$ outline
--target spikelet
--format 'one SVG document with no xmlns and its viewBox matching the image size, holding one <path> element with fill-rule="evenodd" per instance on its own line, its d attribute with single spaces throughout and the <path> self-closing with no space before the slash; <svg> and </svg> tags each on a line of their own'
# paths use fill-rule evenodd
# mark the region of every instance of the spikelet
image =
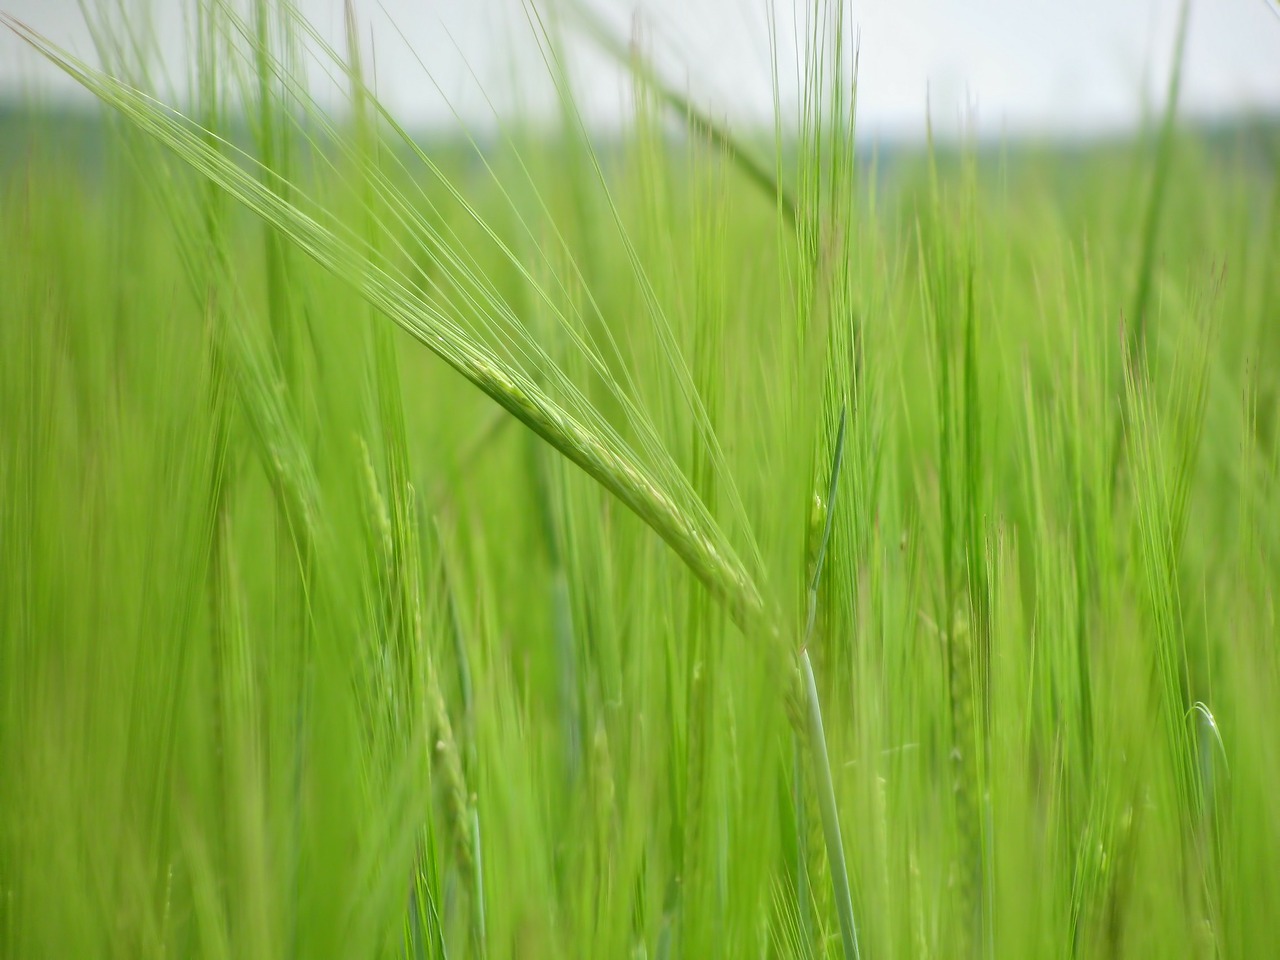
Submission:
<svg viewBox="0 0 1280 960">
<path fill-rule="evenodd" d="M 453 730 L 443 695 L 440 689 L 435 666 L 430 664 L 427 671 L 427 705 L 430 712 L 429 737 L 433 738 L 433 765 L 441 770 L 445 782 L 446 804 L 454 835 L 457 855 L 463 872 L 470 874 L 474 866 L 472 815 L 472 803 L 467 789 L 460 751 Z"/>
</svg>

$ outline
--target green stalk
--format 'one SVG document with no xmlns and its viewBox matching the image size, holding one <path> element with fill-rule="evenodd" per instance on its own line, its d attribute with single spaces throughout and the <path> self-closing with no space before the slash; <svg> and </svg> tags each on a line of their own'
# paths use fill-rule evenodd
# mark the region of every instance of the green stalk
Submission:
<svg viewBox="0 0 1280 960">
<path fill-rule="evenodd" d="M 636 80 L 653 91 L 664 105 L 683 121 L 692 134 L 702 136 L 742 172 L 751 183 L 776 202 L 780 211 L 790 225 L 794 226 L 799 218 L 797 201 L 790 190 L 781 182 L 780 171 L 770 171 L 723 122 L 718 121 L 660 75 L 634 46 L 630 48 L 617 38 L 601 18 L 584 3 L 576 3 L 573 10 L 581 21 L 585 32 L 600 49 L 633 74 Z"/>
<path fill-rule="evenodd" d="M 830 861 L 836 904 L 840 919 L 843 949 L 846 960 L 856 960 L 860 957 L 856 926 L 835 798 L 834 787 L 826 744 L 821 709 L 815 678 L 808 652 L 805 648 L 799 656 L 805 687 L 810 746 L 813 751 L 817 790 L 823 824 L 824 835 Z"/>
<path fill-rule="evenodd" d="M 848 413 L 842 408 L 828 489 L 827 507 L 823 521 L 823 531 L 808 590 L 808 611 L 804 642 L 799 655 L 799 663 L 805 688 L 807 722 L 806 727 L 814 762 L 815 780 L 831 872 L 837 911 L 840 919 L 845 960 L 857 960 L 860 956 L 849 881 L 841 836 L 832 775 L 825 737 L 820 701 L 808 648 L 815 627 L 819 584 L 831 533 L 835 499 L 843 456 Z"/>
</svg>

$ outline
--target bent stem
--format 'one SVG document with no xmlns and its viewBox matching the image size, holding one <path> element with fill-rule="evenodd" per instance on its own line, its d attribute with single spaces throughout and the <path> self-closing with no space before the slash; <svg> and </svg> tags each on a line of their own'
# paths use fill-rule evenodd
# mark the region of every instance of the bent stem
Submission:
<svg viewBox="0 0 1280 960">
<path fill-rule="evenodd" d="M 10 15 L 0 12 L 1 23 L 140 131 L 168 149 L 193 170 L 285 236 L 304 253 L 350 287 L 370 305 L 436 355 L 606 489 L 656 532 L 727 609 L 735 624 L 747 635 L 759 635 L 768 623 L 764 602 L 754 579 L 713 521 L 665 476 L 644 463 L 585 400 L 577 411 L 556 400 L 522 369 L 503 360 L 500 352 L 472 335 L 450 307 L 420 289 L 347 230 L 337 218 L 251 156 L 225 143 L 221 152 L 217 135 L 125 82 L 77 58 Z M 369 107 L 390 120 L 377 98 L 369 98 Z"/>
</svg>

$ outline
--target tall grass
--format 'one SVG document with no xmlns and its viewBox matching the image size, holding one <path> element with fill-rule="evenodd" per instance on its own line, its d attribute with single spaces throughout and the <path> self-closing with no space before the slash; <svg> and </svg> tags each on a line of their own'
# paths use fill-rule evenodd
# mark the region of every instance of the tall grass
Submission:
<svg viewBox="0 0 1280 960">
<path fill-rule="evenodd" d="M 0 954 L 7 956 L 685 957 L 1267 955 L 1280 902 L 1277 721 L 1276 584 L 1280 582 L 1280 397 L 1270 365 L 1280 344 L 1275 154 L 1200 139 L 1175 124 L 1176 75 L 1157 144 L 1100 145 L 1069 160 L 1014 150 L 1006 161 L 941 145 L 880 172 L 855 139 L 857 55 L 841 3 L 809 6 L 795 128 L 779 113 L 772 158 L 658 74 L 645 53 L 591 20 L 587 32 L 637 74 L 633 117 L 616 141 L 600 143 L 580 117 L 557 19 L 531 6 L 528 19 L 560 97 L 555 129 L 511 121 L 493 143 L 416 141 L 375 96 L 355 5 L 347 5 L 345 49 L 333 50 L 289 2 L 193 5 L 193 102 L 179 111 L 163 104 L 138 30 L 94 15 L 99 67 L 74 58 L 10 17 L 4 21 L 103 101 L 108 162 L 90 176 L 33 137 L 0 184 L 0 632 Z M 318 62 L 349 92 L 340 116 L 324 111 L 303 82 Z"/>
</svg>

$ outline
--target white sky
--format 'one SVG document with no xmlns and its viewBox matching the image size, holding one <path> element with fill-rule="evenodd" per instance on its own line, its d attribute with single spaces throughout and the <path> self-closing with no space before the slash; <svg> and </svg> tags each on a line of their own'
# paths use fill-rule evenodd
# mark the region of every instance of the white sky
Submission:
<svg viewBox="0 0 1280 960">
<path fill-rule="evenodd" d="M 862 133 L 898 135 L 922 133 L 927 98 L 937 126 L 954 125 L 963 116 L 985 134 L 1019 131 L 1072 133 L 1120 128 L 1137 119 L 1145 100 L 1159 99 L 1167 78 L 1179 6 L 1178 0 L 855 0 L 848 7 L 862 37 L 858 121 Z M 380 95 L 400 118 L 415 123 L 451 123 L 450 107 L 432 86 L 433 79 L 470 125 L 485 125 L 489 117 L 485 94 L 501 105 L 547 103 L 548 86 L 522 0 L 354 0 L 357 15 L 375 50 Z M 687 86 L 699 102 L 728 117 L 769 123 L 773 108 L 768 27 L 771 4 L 778 20 L 783 90 L 795 89 L 794 21 L 803 19 L 806 0 L 594 0 L 591 4 L 628 36 L 636 23 L 667 75 Z M 1184 112 L 1210 116 L 1240 109 L 1280 111 L 1280 7 L 1277 0 L 1193 0 L 1183 87 Z M 0 7 L 73 51 L 91 58 L 92 47 L 75 0 L 0 0 Z M 600 55 L 580 51 L 573 62 L 581 103 L 595 122 L 616 123 L 628 101 L 616 70 Z M 61 96 L 74 94 L 64 79 L 0 27 L 0 96 L 32 89 Z M 158 35 L 168 60 L 180 73 L 187 68 L 183 23 L 190 1 L 154 0 Z M 295 0 L 321 32 L 341 45 L 342 0 Z"/>
</svg>

